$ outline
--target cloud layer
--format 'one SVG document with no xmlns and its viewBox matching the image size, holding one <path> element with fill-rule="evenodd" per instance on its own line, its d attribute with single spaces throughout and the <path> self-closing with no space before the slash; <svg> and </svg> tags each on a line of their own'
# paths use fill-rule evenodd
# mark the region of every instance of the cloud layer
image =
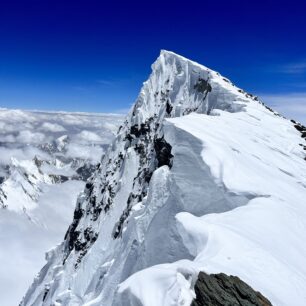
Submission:
<svg viewBox="0 0 306 306">
<path fill-rule="evenodd" d="M 288 74 L 302 74 L 306 72 L 306 60 L 302 61 L 296 62 L 295 63 L 291 63 L 284 65 L 279 69 L 280 71 L 280 72 Z"/>
<path fill-rule="evenodd" d="M 112 140 L 119 125 L 123 119 L 121 115 L 107 114 L 74 113 L 62 112 L 50 112 L 28 111 L 4 109 L 0 109 L 0 164 L 8 164 L 11 157 L 15 157 L 19 159 L 28 159 L 38 155 L 45 157 L 46 153 L 39 149 L 39 145 L 47 143 L 51 143 L 56 139 L 64 135 L 68 136 L 70 140 L 68 145 L 66 154 L 70 157 L 78 157 L 84 159 L 88 159 L 97 162 L 101 157 L 103 153 L 103 147 Z"/>
</svg>

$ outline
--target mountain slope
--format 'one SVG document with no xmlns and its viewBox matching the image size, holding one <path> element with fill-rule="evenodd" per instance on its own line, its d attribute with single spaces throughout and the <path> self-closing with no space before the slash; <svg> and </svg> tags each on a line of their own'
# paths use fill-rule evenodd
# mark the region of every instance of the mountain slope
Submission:
<svg viewBox="0 0 306 306">
<path fill-rule="evenodd" d="M 80 191 L 84 188 L 86 180 L 96 168 L 100 158 L 105 148 L 114 138 L 113 130 L 117 129 L 122 120 L 122 116 L 107 114 L 94 114 L 53 112 L 42 112 L 0 109 L 0 246 L 0 297 L 1 305 L 14 306 L 19 302 L 38 271 L 44 263 L 44 253 L 62 240 L 66 230 L 72 219 L 75 202 Z"/>
<path fill-rule="evenodd" d="M 61 245 L 48 254 L 48 261 L 25 296 L 22 305 L 190 305 L 194 296 L 193 287 L 199 271 L 211 273 L 227 272 L 238 276 L 267 297 L 274 305 L 302 305 L 306 295 L 301 288 L 306 285 L 306 273 L 300 263 L 306 251 L 302 243 L 306 236 L 305 209 L 302 202 L 306 195 L 305 154 L 303 150 L 304 136 L 292 123 L 266 107 L 254 97 L 237 88 L 228 80 L 210 69 L 167 51 L 162 51 L 160 56 L 153 65 L 151 77 L 144 84 L 135 104 L 95 174 L 86 184 L 85 190 L 78 200 L 73 220 Z"/>
</svg>

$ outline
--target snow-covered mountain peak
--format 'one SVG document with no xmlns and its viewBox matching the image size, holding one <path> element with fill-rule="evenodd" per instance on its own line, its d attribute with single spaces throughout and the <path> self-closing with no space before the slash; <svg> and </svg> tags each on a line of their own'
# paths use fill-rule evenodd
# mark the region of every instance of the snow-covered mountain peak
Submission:
<svg viewBox="0 0 306 306">
<path fill-rule="evenodd" d="M 158 57 L 156 62 L 160 60 L 164 60 L 172 58 L 172 59 L 176 59 L 178 61 L 184 62 L 188 62 L 192 64 L 193 66 L 197 66 L 201 69 L 208 70 L 212 71 L 212 70 L 205 66 L 189 59 L 172 51 L 162 49 L 160 52 L 160 56 Z M 154 66 L 154 63 L 151 65 Z M 154 68 L 151 69 L 154 70 Z"/>
<path fill-rule="evenodd" d="M 143 123 L 148 119 L 152 117 L 157 117 L 160 122 L 165 117 L 176 117 L 185 115 L 191 112 L 196 112 L 209 114 L 214 109 L 219 109 L 232 112 L 241 111 L 245 103 L 252 99 L 256 98 L 233 85 L 229 80 L 223 77 L 218 73 L 208 68 L 174 53 L 169 51 L 162 50 L 159 57 L 152 65 L 152 72 L 149 78 L 144 84 L 133 108 L 130 113 L 131 120 L 132 124 L 138 124 Z"/>
<path fill-rule="evenodd" d="M 62 151 L 69 142 L 69 140 L 70 140 L 68 135 L 65 135 L 61 136 L 55 140 L 56 146 L 57 144 L 57 149 L 60 151 Z"/>
<path fill-rule="evenodd" d="M 294 127 L 293 123 L 267 108 L 253 96 L 238 88 L 220 74 L 171 52 L 162 50 L 160 55 L 152 66 L 152 73 L 144 84 L 134 105 L 94 175 L 87 181 L 85 189 L 78 199 L 73 220 L 68 230 L 63 243 L 49 254 L 48 262 L 25 296 L 22 305 L 106 305 L 110 306 L 143 305 L 190 305 L 194 296 L 193 287 L 199 271 L 218 273 L 225 272 L 237 275 L 265 294 L 277 305 L 286 305 L 287 300 L 294 299 L 296 306 L 305 295 L 301 290 L 297 296 L 292 289 L 302 281 L 297 272 L 295 281 L 286 289 L 276 275 L 280 269 L 286 278 L 290 274 L 286 264 L 294 258 L 301 258 L 305 250 L 295 252 L 294 256 L 284 249 L 284 241 L 277 241 L 278 227 L 282 216 L 290 215 L 288 199 L 293 199 L 299 214 L 295 215 L 297 224 L 303 223 L 296 232 L 304 232 L 299 237 L 306 237 L 302 198 L 305 193 L 306 180 L 303 147 L 299 145 L 303 140 L 304 127 Z M 274 282 L 265 273 L 265 268 L 273 263 L 275 269 L 269 270 Z M 259 239 L 260 235 L 272 238 L 274 249 L 270 249 L 269 239 Z M 283 234 L 287 243 L 295 244 L 291 236 Z M 276 296 L 281 289 L 286 293 Z M 254 220 L 251 226 L 247 227 L 250 220 Z"/>
</svg>

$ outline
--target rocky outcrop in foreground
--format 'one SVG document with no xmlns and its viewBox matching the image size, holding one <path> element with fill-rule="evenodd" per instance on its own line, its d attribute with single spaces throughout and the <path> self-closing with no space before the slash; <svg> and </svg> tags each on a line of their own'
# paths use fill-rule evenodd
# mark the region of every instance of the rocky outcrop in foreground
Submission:
<svg viewBox="0 0 306 306">
<path fill-rule="evenodd" d="M 197 280 L 195 285 L 195 289 L 196 297 L 193 302 L 191 306 L 273 306 L 261 293 L 256 291 L 236 276 L 229 276 L 223 273 L 217 274 L 213 274 L 209 275 L 203 272 L 200 272 Z"/>
</svg>

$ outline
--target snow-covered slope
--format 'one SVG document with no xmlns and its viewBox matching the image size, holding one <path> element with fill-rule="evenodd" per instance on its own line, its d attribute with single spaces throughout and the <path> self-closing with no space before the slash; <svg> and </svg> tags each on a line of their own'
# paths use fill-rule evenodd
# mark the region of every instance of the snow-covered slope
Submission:
<svg viewBox="0 0 306 306">
<path fill-rule="evenodd" d="M 14 306 L 19 303 L 24 293 L 43 264 L 45 252 L 60 242 L 63 238 L 66 230 L 72 219 L 74 209 L 77 196 L 84 187 L 86 180 L 96 168 L 100 158 L 109 142 L 114 139 L 114 132 L 122 121 L 122 116 L 108 114 L 55 113 L 0 109 L 0 246 L 0 305 Z"/>
<path fill-rule="evenodd" d="M 79 196 L 74 214 L 74 219 L 67 232 L 64 242 L 47 254 L 47 262 L 23 299 L 22 305 L 114 305 L 190 305 L 194 296 L 193 287 L 199 271 L 228 273 L 236 275 L 264 294 L 275 305 L 305 305 L 306 270 L 303 264 L 306 252 L 303 241 L 306 237 L 306 195 L 305 128 L 276 114 L 251 95 L 236 87 L 228 80 L 210 69 L 167 51 L 163 51 L 152 67 L 152 75 L 144 84 L 136 102 L 95 174 L 86 184 L 84 192 Z"/>
</svg>

